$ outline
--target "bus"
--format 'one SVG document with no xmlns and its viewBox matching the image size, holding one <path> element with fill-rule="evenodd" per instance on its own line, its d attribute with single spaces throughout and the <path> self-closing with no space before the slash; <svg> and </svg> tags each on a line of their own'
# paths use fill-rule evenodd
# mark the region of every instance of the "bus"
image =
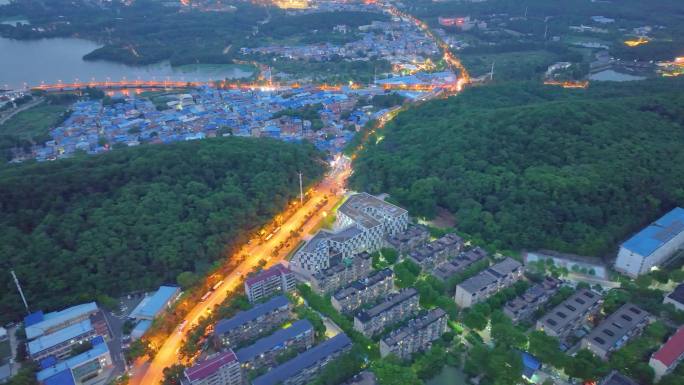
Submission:
<svg viewBox="0 0 684 385">
<path fill-rule="evenodd" d="M 223 280 L 222 280 L 218 282 L 212 287 L 212 291 L 214 291 L 218 289 L 224 282 Z"/>
<path fill-rule="evenodd" d="M 265 239 L 265 241 L 266 241 L 270 240 L 273 236 L 274 234 L 272 233 L 268 235 Z"/>
<path fill-rule="evenodd" d="M 201 297 L 200 302 L 204 302 L 212 293 L 212 291 L 210 291 L 206 293 Z"/>
</svg>

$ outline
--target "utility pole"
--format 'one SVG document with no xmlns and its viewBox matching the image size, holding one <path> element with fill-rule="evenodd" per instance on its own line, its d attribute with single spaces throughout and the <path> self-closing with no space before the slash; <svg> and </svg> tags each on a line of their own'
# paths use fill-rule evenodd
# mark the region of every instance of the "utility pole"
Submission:
<svg viewBox="0 0 684 385">
<path fill-rule="evenodd" d="M 494 76 L 495 60 L 494 62 L 493 60 L 491 69 L 490 74 L 490 81 L 493 81 Z"/>
<path fill-rule="evenodd" d="M 25 297 L 19 282 L 14 271 L 15 270 L 11 270 L 11 274 L 16 285 L 23 302 L 27 312 L 27 314 L 30 314 L 29 308 Z"/>
<path fill-rule="evenodd" d="M 303 206 L 304 201 L 303 192 L 302 178 L 302 174 L 303 173 L 299 172 L 299 178 L 300 196 L 300 202 Z"/>
</svg>

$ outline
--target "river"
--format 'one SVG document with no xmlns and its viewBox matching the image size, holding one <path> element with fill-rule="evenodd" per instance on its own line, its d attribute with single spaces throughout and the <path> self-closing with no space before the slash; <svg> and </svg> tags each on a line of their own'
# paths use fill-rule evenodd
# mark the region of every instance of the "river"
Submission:
<svg viewBox="0 0 684 385">
<path fill-rule="evenodd" d="M 250 76 L 252 72 L 248 67 L 236 65 L 199 65 L 172 67 L 166 62 L 152 65 L 135 67 L 117 63 L 102 61 L 83 61 L 82 56 L 99 47 L 98 43 L 76 38 L 56 38 L 37 40 L 14 40 L 0 37 L 0 88 L 21 88 L 26 84 L 30 86 L 38 85 L 42 82 L 49 83 L 82 81 L 104 81 L 108 80 L 115 81 L 124 79 L 194 81 L 220 80 L 226 78 L 236 79 Z"/>
</svg>

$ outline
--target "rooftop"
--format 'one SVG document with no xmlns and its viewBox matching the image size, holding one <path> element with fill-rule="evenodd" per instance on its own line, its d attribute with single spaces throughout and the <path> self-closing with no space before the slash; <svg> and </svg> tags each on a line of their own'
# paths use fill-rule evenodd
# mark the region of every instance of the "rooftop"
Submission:
<svg viewBox="0 0 684 385">
<path fill-rule="evenodd" d="M 255 306 L 251 309 L 240 312 L 230 319 L 225 319 L 218 322 L 215 327 L 215 334 L 218 335 L 226 333 L 234 329 L 253 321 L 258 318 L 277 309 L 289 306 L 289 301 L 285 296 L 280 295 L 272 298 L 266 302 Z"/>
<path fill-rule="evenodd" d="M 180 288 L 173 286 L 161 286 L 153 295 L 145 298 L 132 312 L 129 317 L 134 318 L 153 318 L 164 308 L 171 298 L 177 294 L 180 290 Z"/>
<path fill-rule="evenodd" d="M 196 381 L 201 380 L 215 373 L 222 367 L 226 365 L 237 361 L 237 358 L 235 354 L 231 349 L 212 356 L 205 360 L 198 363 L 191 367 L 186 369 L 185 372 L 186 377 L 191 381 Z"/>
<path fill-rule="evenodd" d="M 383 339 L 384 343 L 390 346 L 395 345 L 412 337 L 419 331 L 427 327 L 433 323 L 446 316 L 446 312 L 440 308 L 437 308 L 430 311 L 425 315 L 421 317 L 415 318 L 409 321 L 408 325 L 405 326 L 392 332 L 386 337 Z"/>
<path fill-rule="evenodd" d="M 684 209 L 678 206 L 642 230 L 622 244 L 623 247 L 634 253 L 644 256 L 650 255 L 684 230 Z"/>
<path fill-rule="evenodd" d="M 89 350 L 60 362 L 51 367 L 42 370 L 35 375 L 39 381 L 43 381 L 49 378 L 57 375 L 64 370 L 74 368 L 91 361 L 109 352 L 107 345 L 101 337 L 93 339 L 93 347 Z"/>
<path fill-rule="evenodd" d="M 614 370 L 600 382 L 599 385 L 638 385 L 638 383 L 632 379 Z"/>
<path fill-rule="evenodd" d="M 363 322 L 367 322 L 380 314 L 389 310 L 390 309 L 411 298 L 418 296 L 417 290 L 413 288 L 407 288 L 397 293 L 390 296 L 383 302 L 369 309 L 359 312 L 355 317 Z"/>
<path fill-rule="evenodd" d="M 624 341 L 624 337 L 628 335 L 631 331 L 648 318 L 651 314 L 630 303 L 626 303 L 604 320 L 584 338 L 594 346 L 599 345 L 603 350 L 607 351 L 619 343 Z"/>
<path fill-rule="evenodd" d="M 305 333 L 313 333 L 313 326 L 308 320 L 304 319 L 295 322 L 287 328 L 278 330 L 272 334 L 258 340 L 253 344 L 239 350 L 235 353 L 240 362 L 247 362 L 258 356 L 275 348 L 282 347 L 286 342 L 295 338 Z"/>
<path fill-rule="evenodd" d="M 557 331 L 563 329 L 570 321 L 574 322 L 576 314 L 582 314 L 592 307 L 601 299 L 600 295 L 592 291 L 585 289 L 580 289 L 567 299 L 555 307 L 541 318 L 539 322 L 544 325 L 544 329 L 549 329 Z"/>
<path fill-rule="evenodd" d="M 652 358 L 661 362 L 667 367 L 671 367 L 684 353 L 684 326 L 680 326 L 679 328 L 657 352 L 653 354 Z"/>
<path fill-rule="evenodd" d="M 677 286 L 672 293 L 671 293 L 666 297 L 681 304 L 684 305 L 684 283 Z"/>
<path fill-rule="evenodd" d="M 60 372 L 46 379 L 41 382 L 45 385 L 75 385 L 75 380 L 70 370 L 69 369 L 65 369 Z"/>
<path fill-rule="evenodd" d="M 466 280 L 458 285 L 463 289 L 471 293 L 481 290 L 483 288 L 496 282 L 501 278 L 510 274 L 523 266 L 517 261 L 511 258 L 506 258 L 506 259 L 488 268 L 476 275 Z"/>
<path fill-rule="evenodd" d="M 262 271 L 255 275 L 246 279 L 245 283 L 248 285 L 252 285 L 258 282 L 266 280 L 272 277 L 287 274 L 292 272 L 282 264 L 278 263 L 270 268 Z"/>
<path fill-rule="evenodd" d="M 338 211 L 353 219 L 357 223 L 365 228 L 375 227 L 381 223 L 378 217 L 378 212 L 385 216 L 398 217 L 408 212 L 404 209 L 396 206 L 374 196 L 364 192 L 350 196 L 339 208 Z"/>
<path fill-rule="evenodd" d="M 61 310 L 44 314 L 40 312 L 33 313 L 25 318 L 26 332 L 27 339 L 30 340 L 34 339 L 43 335 L 49 330 L 76 318 L 83 317 L 95 312 L 98 310 L 97 304 L 93 301 L 88 303 L 80 304 Z"/>
<path fill-rule="evenodd" d="M 367 277 L 356 281 L 341 289 L 337 291 L 334 295 L 335 298 L 340 299 L 345 298 L 354 293 L 358 292 L 363 291 L 367 288 L 372 286 L 384 280 L 393 276 L 393 271 L 387 267 L 386 269 L 380 270 L 373 273 Z"/>
<path fill-rule="evenodd" d="M 290 360 L 272 369 L 265 374 L 253 380 L 252 385 L 273 385 L 278 384 L 308 368 L 320 361 L 350 346 L 352 342 L 346 334 L 341 333 L 302 353 Z"/>
<path fill-rule="evenodd" d="M 64 342 L 89 332 L 93 330 L 90 319 L 87 319 L 67 327 L 53 333 L 42 336 L 28 343 L 28 351 L 33 355 L 43 351 Z"/>
</svg>

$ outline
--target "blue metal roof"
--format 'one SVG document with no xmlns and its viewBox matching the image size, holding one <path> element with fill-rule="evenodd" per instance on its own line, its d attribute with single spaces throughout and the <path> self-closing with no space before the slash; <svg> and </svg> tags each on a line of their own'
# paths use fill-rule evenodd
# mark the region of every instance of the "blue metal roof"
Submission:
<svg viewBox="0 0 684 385">
<path fill-rule="evenodd" d="M 71 372 L 69 369 L 65 369 L 50 377 L 43 380 L 43 385 L 75 385 L 75 381 Z"/>
<path fill-rule="evenodd" d="M 276 349 L 283 348 L 287 342 L 296 338 L 307 332 L 313 333 L 313 326 L 308 320 L 304 319 L 295 322 L 289 327 L 285 329 L 281 329 L 270 335 L 260 339 L 250 346 L 241 349 L 235 352 L 240 362 L 246 362 L 263 353 Z"/>
<path fill-rule="evenodd" d="M 642 256 L 646 256 L 650 255 L 684 230 L 684 209 L 678 206 L 645 228 L 622 244 L 623 247 L 632 252 Z"/>
<path fill-rule="evenodd" d="M 520 351 L 523 365 L 523 375 L 527 378 L 531 378 L 537 370 L 541 369 L 541 362 L 537 358 L 526 352 Z"/>
<path fill-rule="evenodd" d="M 274 385 L 283 382 L 323 359 L 350 346 L 352 342 L 346 334 L 340 333 L 334 337 L 325 341 L 318 345 L 300 354 L 294 358 L 272 369 L 265 374 L 253 380 L 252 385 Z"/>
<path fill-rule="evenodd" d="M 152 319 L 161 312 L 171 298 L 177 294 L 180 290 L 180 288 L 173 286 L 161 286 L 153 295 L 143 300 L 133 311 L 130 315 L 131 318 L 147 318 Z"/>
<path fill-rule="evenodd" d="M 69 326 L 58 331 L 38 338 L 28 343 L 28 349 L 31 355 L 38 353 L 56 345 L 87 333 L 93 330 L 90 320 L 86 319 L 76 324 Z"/>
<path fill-rule="evenodd" d="M 60 375 L 64 370 L 68 370 L 79 366 L 85 363 L 95 360 L 109 352 L 107 345 L 104 343 L 93 343 L 92 349 L 61 362 L 49 368 L 42 370 L 35 375 L 39 381 L 43 381 L 54 376 Z"/>
<path fill-rule="evenodd" d="M 285 296 L 281 295 L 272 298 L 268 301 L 262 304 L 256 306 L 249 310 L 240 312 L 230 319 L 219 321 L 215 327 L 215 334 L 218 335 L 224 334 L 236 328 L 246 324 L 276 309 L 288 306 L 289 302 Z"/>
<path fill-rule="evenodd" d="M 40 311 L 32 314 L 25 318 L 26 332 L 27 339 L 32 340 L 45 334 L 45 331 L 67 322 L 72 319 L 78 318 L 88 314 L 95 313 L 98 309 L 96 302 L 90 302 L 73 306 L 60 311 L 57 311 L 44 314 Z"/>
</svg>

